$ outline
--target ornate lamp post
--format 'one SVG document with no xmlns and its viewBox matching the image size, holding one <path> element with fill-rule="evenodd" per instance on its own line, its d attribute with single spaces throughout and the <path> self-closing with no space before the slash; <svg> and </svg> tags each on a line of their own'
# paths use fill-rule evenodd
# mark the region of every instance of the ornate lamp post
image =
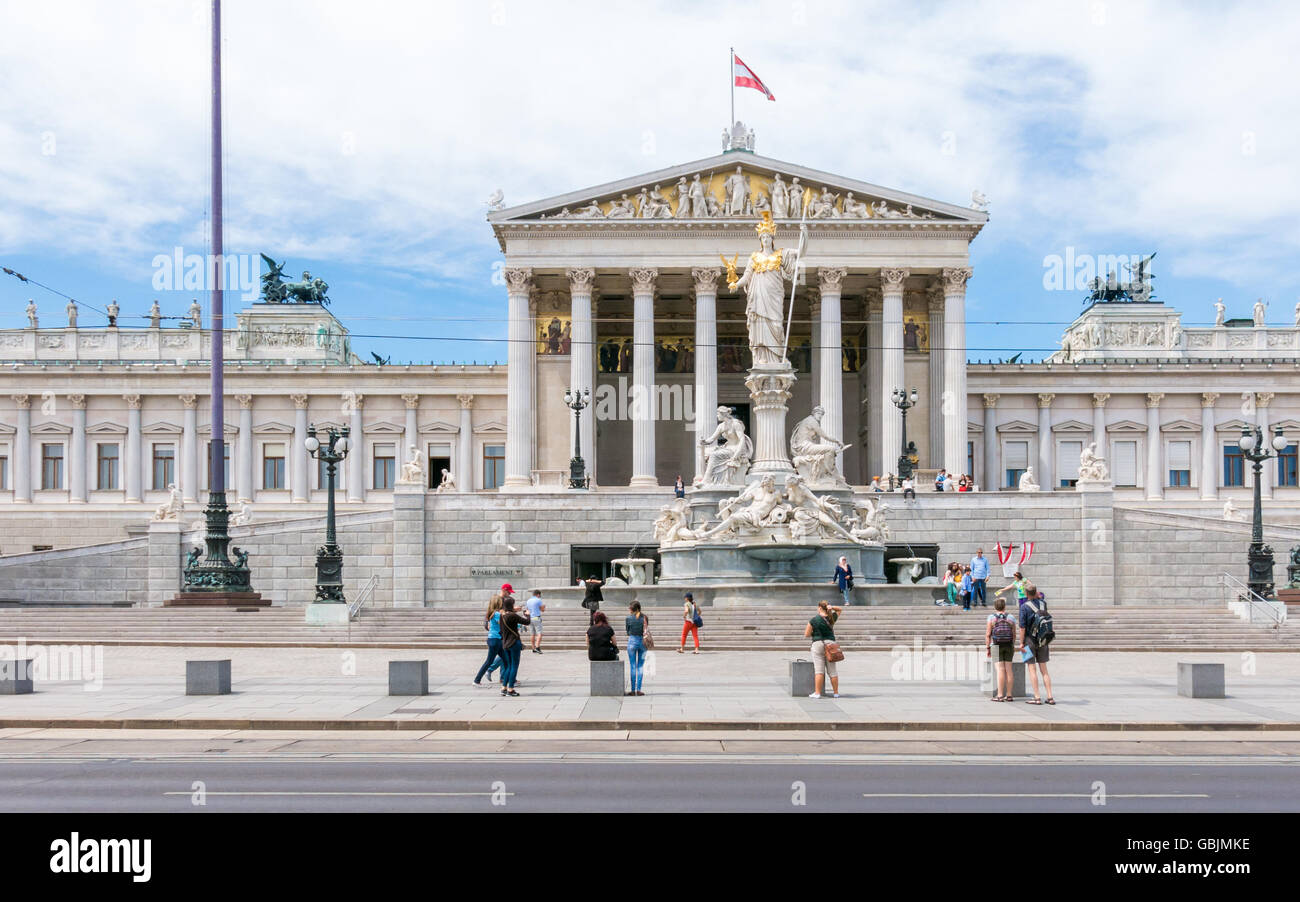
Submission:
<svg viewBox="0 0 1300 902">
<path fill-rule="evenodd" d="M 1246 459 L 1252 462 L 1254 475 L 1252 539 L 1248 550 L 1248 584 L 1250 589 L 1263 598 L 1272 598 L 1274 591 L 1274 561 L 1272 548 L 1264 543 L 1262 531 L 1261 476 L 1263 462 L 1277 455 L 1265 445 L 1263 429 L 1258 425 L 1244 427 L 1238 443 Z M 1288 446 L 1289 440 L 1284 436 L 1281 425 L 1276 425 L 1272 439 L 1272 449 L 1279 452 Z"/>
<path fill-rule="evenodd" d="M 317 577 L 315 601 L 323 603 L 345 603 L 342 573 L 343 565 L 343 554 L 336 541 L 335 522 L 335 479 L 337 466 L 346 456 L 350 448 L 349 427 L 345 426 L 339 431 L 329 427 L 326 442 L 322 443 L 318 437 L 313 423 L 308 429 L 304 444 L 312 457 L 326 463 L 327 481 L 327 518 L 325 544 L 318 549 L 316 560 Z"/>
<path fill-rule="evenodd" d="M 574 456 L 571 458 L 569 488 L 584 489 L 589 488 L 589 480 L 585 471 L 585 462 L 581 455 L 580 420 L 581 413 L 590 403 L 590 389 L 567 389 L 564 398 L 565 404 L 574 411 L 575 421 Z"/>
<path fill-rule="evenodd" d="M 914 470 L 914 460 L 916 455 L 915 446 L 907 441 L 906 424 L 907 411 L 918 404 L 918 394 L 915 388 L 911 389 L 910 394 L 899 388 L 895 388 L 892 393 L 892 402 L 902 413 L 902 446 L 897 465 L 899 480 L 912 477 Z"/>
</svg>

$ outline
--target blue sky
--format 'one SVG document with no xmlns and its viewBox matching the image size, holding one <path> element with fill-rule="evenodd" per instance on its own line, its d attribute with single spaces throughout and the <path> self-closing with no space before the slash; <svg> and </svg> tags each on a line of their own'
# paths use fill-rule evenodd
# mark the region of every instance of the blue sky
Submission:
<svg viewBox="0 0 1300 902">
<path fill-rule="evenodd" d="M 727 115 L 726 55 L 729 44 L 763 77 L 778 99 L 738 90 L 737 115 L 754 126 L 764 155 L 965 205 L 976 188 L 992 199 L 991 222 L 973 245 L 968 307 L 970 358 L 1044 355 L 1082 306 L 1084 292 L 1043 290 L 1044 260 L 1054 254 L 1136 255 L 1156 251 L 1156 295 L 1184 312 L 1184 324 L 1209 322 L 1216 297 L 1244 317 L 1257 296 L 1270 302 L 1269 321 L 1289 324 L 1300 289 L 1297 158 L 1300 150 L 1300 100 L 1288 59 L 1300 40 L 1300 16 L 1290 4 L 1040 3 L 676 3 L 374 3 L 226 0 L 227 251 L 271 255 L 329 280 L 335 311 L 358 337 L 353 347 L 418 362 L 505 360 L 505 296 L 491 276 L 500 253 L 484 218 L 486 197 L 500 186 L 511 205 L 711 155 Z M 181 315 L 195 291 L 154 291 L 154 256 L 207 251 L 207 3 L 0 3 L 0 222 L 0 262 L 99 308 L 115 297 L 126 314 L 143 314 L 155 296 L 168 314 Z M 0 276 L 0 328 L 21 327 L 27 297 L 36 298 L 45 324 L 63 321 L 61 298 Z"/>
</svg>

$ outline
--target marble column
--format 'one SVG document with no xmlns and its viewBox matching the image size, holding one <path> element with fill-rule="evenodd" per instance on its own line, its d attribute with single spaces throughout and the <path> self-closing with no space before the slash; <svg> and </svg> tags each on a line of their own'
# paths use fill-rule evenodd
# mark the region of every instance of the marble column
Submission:
<svg viewBox="0 0 1300 902">
<path fill-rule="evenodd" d="M 1265 448 L 1271 449 L 1272 434 L 1269 429 L 1268 418 L 1268 408 L 1275 395 L 1271 392 L 1255 392 L 1256 420 L 1262 431 Z M 1263 463 L 1260 474 L 1261 499 L 1266 500 L 1273 498 L 1273 486 L 1276 479 L 1276 458 L 1271 458 Z M 1248 470 L 1253 473 L 1253 469 L 1247 461 Z"/>
<path fill-rule="evenodd" d="M 630 270 L 634 300 L 633 375 L 631 415 L 633 422 L 633 472 L 630 483 L 631 487 L 658 487 L 655 460 L 655 353 L 654 292 L 658 272 L 656 268 L 638 267 Z"/>
<path fill-rule="evenodd" d="M 308 424 L 308 409 L 309 397 L 305 394 L 294 394 L 290 396 L 295 406 L 295 423 L 291 447 L 288 452 L 290 468 L 290 479 L 292 502 L 304 502 L 309 500 L 311 494 L 308 479 L 308 466 L 309 454 L 305 446 Z"/>
<path fill-rule="evenodd" d="M 475 490 L 474 477 L 472 412 L 475 396 L 471 394 L 458 394 L 457 399 L 460 405 L 456 476 L 458 492 L 471 492 Z"/>
<path fill-rule="evenodd" d="M 535 334 L 533 330 L 530 297 L 532 286 L 532 270 L 528 268 L 507 268 L 504 272 L 507 284 L 508 304 L 508 355 L 507 378 L 508 404 L 505 474 L 503 489 L 517 489 L 531 487 L 531 476 L 536 403 L 534 381 Z"/>
<path fill-rule="evenodd" d="M 1051 408 L 1055 395 L 1051 393 L 1039 393 L 1037 397 L 1038 407 L 1037 433 L 1038 437 L 1038 457 L 1035 475 L 1036 481 L 1043 491 L 1051 491 L 1056 487 L 1053 477 L 1054 465 L 1054 443 L 1051 430 Z"/>
<path fill-rule="evenodd" d="M 867 324 L 867 379 L 865 393 L 866 408 L 861 412 L 862 422 L 866 424 L 867 482 L 873 476 L 882 476 L 886 472 L 882 467 L 881 441 L 882 407 L 888 400 L 882 389 L 881 326 L 883 306 L 882 294 L 879 289 L 869 287 L 866 292 L 865 304 Z"/>
<path fill-rule="evenodd" d="M 350 412 L 350 450 L 347 457 L 347 498 L 349 502 L 363 502 L 365 498 L 364 463 L 365 453 L 363 418 L 364 394 L 348 393 L 343 396 L 344 410 Z"/>
<path fill-rule="evenodd" d="M 1165 393 L 1147 393 L 1146 398 L 1147 441 L 1146 496 L 1147 500 L 1159 500 L 1163 498 L 1163 480 L 1161 472 L 1161 442 L 1159 405 Z"/>
<path fill-rule="evenodd" d="M 982 491 L 996 491 L 1000 489 L 1001 478 L 1000 451 L 997 433 L 997 407 L 999 395 L 995 393 L 984 393 L 983 398 L 984 411 L 983 430 L 983 477 L 980 483 Z"/>
<path fill-rule="evenodd" d="M 128 407 L 128 422 L 123 461 L 123 471 L 126 502 L 138 502 L 142 500 L 142 430 L 141 417 L 142 397 L 138 394 L 123 395 Z"/>
<path fill-rule="evenodd" d="M 198 498 L 197 479 L 197 396 L 192 393 L 178 396 L 183 405 L 183 427 L 180 451 L 179 474 L 179 485 L 183 499 L 187 503 L 195 502 Z"/>
<path fill-rule="evenodd" d="M 1202 392 L 1201 397 L 1201 451 L 1200 498 L 1206 500 L 1213 500 L 1217 498 L 1218 478 L 1218 444 L 1215 428 L 1215 404 L 1220 394 L 1216 392 Z"/>
<path fill-rule="evenodd" d="M 421 452 L 421 458 L 426 469 L 428 465 L 427 457 L 421 448 L 418 430 L 418 409 L 420 396 L 416 394 L 402 394 L 402 398 L 405 404 L 405 416 L 404 443 L 399 453 L 397 462 L 400 474 L 400 466 L 409 459 L 411 448 L 415 448 Z M 436 480 L 441 474 L 430 474 L 426 473 L 426 484 L 431 476 Z"/>
<path fill-rule="evenodd" d="M 73 424 L 68 456 L 69 478 L 69 498 L 71 502 L 84 503 L 87 499 L 86 418 L 86 402 L 84 394 L 74 394 L 67 396 L 73 407 Z"/>
<path fill-rule="evenodd" d="M 250 503 L 254 497 L 252 411 L 253 396 L 248 393 L 234 396 L 240 405 L 236 462 L 237 499 L 239 503 Z"/>
<path fill-rule="evenodd" d="M 717 403 L 717 346 L 716 305 L 717 285 L 721 272 L 716 268 L 693 268 L 692 273 L 696 300 L 695 319 L 695 396 L 694 405 L 696 429 L 692 436 L 695 444 L 695 476 L 702 476 L 704 472 L 704 449 L 699 446 L 699 440 L 708 435 L 714 422 Z"/>
<path fill-rule="evenodd" d="M 570 388 L 576 391 L 588 390 L 591 394 L 592 404 L 582 414 L 579 423 L 579 447 L 571 449 L 571 455 L 579 455 L 583 458 L 588 476 L 595 482 L 595 471 L 594 424 L 596 387 L 594 378 L 595 350 L 593 326 L 593 298 L 595 270 L 591 268 L 573 268 L 565 271 L 570 283 L 571 326 L 570 371 Z"/>
<path fill-rule="evenodd" d="M 955 267 L 942 270 L 942 286 L 944 294 L 944 326 L 943 373 L 945 381 L 944 403 L 941 411 L 944 421 L 944 467 L 951 473 L 963 473 L 965 466 L 968 427 L 966 359 L 965 308 L 966 282 L 971 278 L 972 270 L 965 267 Z"/>
<path fill-rule="evenodd" d="M 1105 408 L 1110 397 L 1110 393 L 1092 393 L 1093 412 L 1092 421 L 1092 440 L 1096 445 L 1096 453 L 1102 457 L 1109 458 L 1109 453 L 1106 429 L 1106 419 Z M 1112 462 L 1108 461 L 1108 465 Z"/>
<path fill-rule="evenodd" d="M 929 389 L 928 396 L 929 447 L 926 459 L 931 468 L 945 467 L 944 449 L 945 445 L 945 425 L 943 415 L 943 393 L 947 388 L 944 377 L 944 350 L 940 343 L 944 340 L 945 300 L 941 285 L 932 284 L 927 292 L 928 332 L 929 337 L 928 370 Z M 964 457 L 963 453 L 963 464 L 957 473 L 965 473 Z"/>
<path fill-rule="evenodd" d="M 13 400 L 17 406 L 17 421 L 14 439 L 13 462 L 13 502 L 18 503 L 30 503 L 32 499 L 31 435 L 30 396 L 25 394 L 12 395 Z"/>
<path fill-rule="evenodd" d="M 818 377 L 819 389 L 818 402 L 825 412 L 821 424 L 827 434 L 839 441 L 844 440 L 842 341 L 842 314 L 841 301 L 842 283 L 848 268 L 823 266 L 818 269 L 820 310 L 820 342 L 823 352 L 819 362 Z M 836 456 L 836 472 L 843 476 L 843 451 Z"/>
<path fill-rule="evenodd" d="M 909 275 L 909 269 L 887 268 L 881 271 L 882 298 L 881 363 L 880 409 L 881 413 L 881 475 L 898 472 L 897 462 L 902 452 L 902 425 L 901 412 L 890 400 L 894 389 L 908 390 L 905 380 L 903 348 L 903 293 L 905 280 Z"/>
<path fill-rule="evenodd" d="M 820 403 L 821 393 L 820 377 L 823 354 L 821 346 L 821 303 L 819 297 L 812 297 L 813 292 L 809 292 L 810 340 L 810 387 L 811 405 L 815 407 Z"/>
</svg>

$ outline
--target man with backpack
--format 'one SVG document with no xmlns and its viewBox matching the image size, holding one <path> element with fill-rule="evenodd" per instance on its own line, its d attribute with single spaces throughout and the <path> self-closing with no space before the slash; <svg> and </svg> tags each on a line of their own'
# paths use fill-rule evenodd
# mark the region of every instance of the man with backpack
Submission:
<svg viewBox="0 0 1300 902">
<path fill-rule="evenodd" d="M 1047 610 L 1045 598 L 1031 582 L 1024 585 L 1025 599 L 1019 610 L 1019 623 L 1021 630 L 1021 649 L 1034 697 L 1027 703 L 1038 705 L 1044 703 L 1039 694 L 1038 679 L 1034 666 L 1042 676 L 1047 697 L 1046 704 L 1055 706 L 1050 677 L 1047 666 L 1050 656 L 1050 643 L 1055 636 L 1051 614 Z"/>
</svg>

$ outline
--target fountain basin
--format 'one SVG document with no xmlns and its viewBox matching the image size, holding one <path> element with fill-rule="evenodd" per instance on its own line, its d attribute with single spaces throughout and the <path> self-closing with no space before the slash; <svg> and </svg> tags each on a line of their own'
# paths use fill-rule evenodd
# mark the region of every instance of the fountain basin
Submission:
<svg viewBox="0 0 1300 902">
<path fill-rule="evenodd" d="M 794 583 L 798 575 L 792 563 L 810 557 L 817 553 L 818 547 L 786 542 L 754 542 L 736 546 L 746 556 L 766 562 L 766 572 L 762 580 L 767 583 Z"/>
<path fill-rule="evenodd" d="M 924 577 L 931 576 L 930 569 L 933 563 L 929 558 L 907 557 L 909 558 L 893 558 L 886 563 L 893 568 L 893 577 L 892 582 L 902 584 L 915 583 Z M 911 571 L 916 567 L 920 568 L 918 573 L 913 574 Z"/>
</svg>

